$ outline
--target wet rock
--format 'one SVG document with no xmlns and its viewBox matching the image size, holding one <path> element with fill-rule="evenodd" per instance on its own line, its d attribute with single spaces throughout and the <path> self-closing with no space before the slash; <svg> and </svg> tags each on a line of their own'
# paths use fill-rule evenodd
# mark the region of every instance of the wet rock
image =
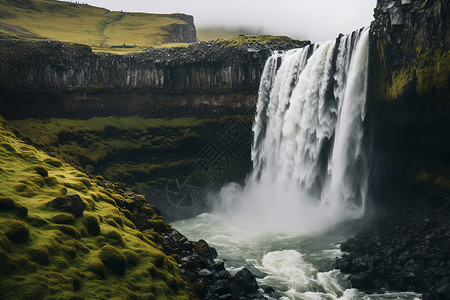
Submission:
<svg viewBox="0 0 450 300">
<path fill-rule="evenodd" d="M 47 203 L 47 206 L 49 206 L 55 209 L 71 213 L 75 215 L 76 217 L 81 216 L 83 212 L 85 209 L 86 205 L 80 197 L 79 195 L 75 194 L 71 195 L 67 195 L 59 197 L 56 198 Z"/>
<path fill-rule="evenodd" d="M 369 272 L 359 272 L 361 273 L 351 274 L 349 278 L 353 288 L 362 289 L 370 289 L 374 287 L 374 281 Z"/>
<path fill-rule="evenodd" d="M 197 241 L 199 242 L 194 243 L 194 248 L 197 254 L 201 256 L 205 257 L 212 260 L 213 259 L 217 257 L 217 251 L 213 248 L 212 248 L 203 240 Z"/>
<path fill-rule="evenodd" d="M 446 258 L 450 256 L 450 240 L 447 235 L 447 229 L 450 225 L 450 202 L 442 207 L 425 210 L 421 207 L 410 211 L 392 212 L 396 216 L 389 215 L 376 219 L 370 223 L 358 234 L 356 238 L 350 239 L 341 245 L 341 250 L 348 252 L 336 261 L 336 267 L 345 273 L 350 273 L 349 279 L 353 287 L 372 292 L 381 292 L 385 290 L 412 291 L 424 294 L 424 299 L 438 299 L 437 286 L 446 292 L 446 286 L 449 282 L 449 265 Z"/>
<path fill-rule="evenodd" d="M 256 292 L 259 288 L 255 278 L 254 276 L 248 269 L 244 268 L 235 275 L 233 279 L 233 283 L 238 286 L 242 288 L 246 292 Z"/>
</svg>

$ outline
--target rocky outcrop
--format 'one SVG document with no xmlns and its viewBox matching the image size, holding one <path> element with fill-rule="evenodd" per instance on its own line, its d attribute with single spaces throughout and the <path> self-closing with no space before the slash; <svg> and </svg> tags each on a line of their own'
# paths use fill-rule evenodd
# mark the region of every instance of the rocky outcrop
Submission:
<svg viewBox="0 0 450 300">
<path fill-rule="evenodd" d="M 168 33 L 168 39 L 165 41 L 168 43 L 192 43 L 197 42 L 196 30 L 193 16 L 182 14 L 172 14 L 171 17 L 175 17 L 186 22 L 186 24 L 179 24 L 175 23 L 164 26 L 161 28 Z"/>
<path fill-rule="evenodd" d="M 372 131 L 375 160 L 374 165 L 375 172 L 371 185 L 374 196 L 381 199 L 378 203 L 391 204 L 412 191 L 411 187 L 419 184 L 430 185 L 440 189 L 450 190 L 450 141 L 448 137 L 450 133 L 450 77 L 450 40 L 449 23 L 450 5 L 448 1 L 436 0 L 432 1 L 404 0 L 379 0 L 374 14 L 375 20 L 371 26 L 371 59 L 370 64 L 368 124 Z M 381 190 L 383 195 L 376 193 Z"/>
<path fill-rule="evenodd" d="M 212 42 L 197 43 L 184 48 L 150 49 L 144 53 L 119 56 L 92 53 L 89 47 L 68 44 L 49 40 L 37 42 L 7 41 L 0 41 L 0 66 L 1 113 L 7 118 L 71 116 L 86 118 L 95 116 L 118 115 L 128 115 L 150 117 L 202 115 L 223 115 L 241 109 L 254 110 L 260 78 L 265 61 L 271 52 L 268 47 L 259 45 L 244 45 L 237 47 L 225 47 Z"/>
<path fill-rule="evenodd" d="M 374 15 L 376 20 L 371 24 L 369 91 L 369 103 L 367 122 L 371 132 L 371 142 L 373 150 L 373 169 L 370 186 L 371 206 L 376 208 L 377 216 L 355 237 L 342 244 L 341 249 L 346 252 L 335 266 L 343 272 L 348 273 L 352 287 L 371 292 L 383 292 L 391 290 L 414 291 L 423 294 L 423 299 L 448 299 L 450 276 L 449 246 L 450 164 L 450 95 L 449 91 L 450 45 L 449 20 L 450 6 L 449 1 L 379 0 Z"/>
<path fill-rule="evenodd" d="M 373 292 L 383 292 L 391 290 L 404 291 L 413 291 L 427 295 L 437 295 L 439 289 L 450 283 L 450 222 L 450 207 L 448 202 L 443 207 L 437 208 L 420 206 L 397 213 L 396 217 L 388 215 L 373 221 L 369 224 L 355 237 L 342 244 L 341 249 L 346 252 L 343 257 L 337 260 L 336 267 L 346 273 L 352 273 L 349 277 L 352 287 Z M 423 299 L 447 299 L 445 298 L 427 298 Z"/>
</svg>

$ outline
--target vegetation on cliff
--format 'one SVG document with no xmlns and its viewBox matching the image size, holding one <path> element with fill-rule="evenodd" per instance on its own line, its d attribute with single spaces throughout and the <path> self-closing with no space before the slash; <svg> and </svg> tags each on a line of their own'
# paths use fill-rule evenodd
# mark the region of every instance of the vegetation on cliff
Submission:
<svg viewBox="0 0 450 300">
<path fill-rule="evenodd" d="M 448 16 L 450 8 L 448 1 L 437 0 L 431 1 L 394 1 L 380 0 L 375 10 L 375 20 L 371 25 L 372 38 L 371 43 L 372 51 L 370 90 L 370 96 L 373 100 L 371 115 L 383 116 L 385 122 L 373 124 L 379 145 L 383 145 L 378 152 L 378 158 L 383 157 L 386 173 L 379 176 L 386 179 L 394 177 L 400 186 L 405 179 L 411 184 L 429 185 L 444 190 L 450 190 L 450 145 L 448 137 L 450 133 L 449 121 L 450 117 L 450 49 L 448 28 L 450 24 Z"/>
<path fill-rule="evenodd" d="M 235 37 L 221 38 L 217 39 L 215 43 L 228 47 L 235 47 L 244 45 L 253 44 L 263 45 L 269 47 L 273 49 L 284 49 L 288 48 L 303 47 L 309 44 L 309 41 L 305 41 L 295 40 L 290 38 L 286 36 L 258 35 L 247 35 L 241 34 Z"/>
<path fill-rule="evenodd" d="M 63 118 L 10 120 L 6 121 L 9 127 L 26 141 L 76 167 L 93 175 L 99 174 L 109 181 L 122 182 L 135 191 L 147 195 L 154 189 L 164 190 L 171 179 L 175 176 L 182 181 L 189 177 L 192 185 L 194 181 L 203 188 L 217 187 L 229 180 L 240 181 L 244 179 L 250 167 L 249 151 L 250 147 L 252 115 L 245 116 L 226 116 L 215 119 L 209 118 L 144 119 L 137 117 L 97 117 L 85 120 L 61 119 Z M 237 142 L 246 146 L 239 148 L 239 155 L 223 151 L 231 145 L 222 143 L 228 131 Z M 212 154 L 203 153 L 212 145 L 219 146 L 220 153 Z M 216 160 L 219 154 L 224 157 L 220 165 Z M 219 164 L 220 170 L 218 175 L 213 164 Z M 218 135 L 222 136 L 220 141 L 216 140 Z M 164 207 L 159 208 L 165 212 Z"/>
<path fill-rule="evenodd" d="M 111 11 L 85 4 L 77 4 L 69 2 L 34 0 L 0 0 L 0 36 L 11 38 L 40 39 L 47 38 L 62 41 L 89 45 L 96 51 L 121 52 L 136 52 L 141 51 L 150 46 L 155 46 L 168 43 L 191 42 L 196 42 L 195 27 L 190 16 L 178 14 L 167 15 L 159 14 L 133 13 Z M 175 32 L 174 27 L 183 27 L 184 37 Z"/>
<path fill-rule="evenodd" d="M 157 232 L 169 228 L 153 208 L 145 205 L 145 198 L 138 195 L 127 194 L 117 187 L 113 189 L 108 187 L 101 178 L 93 180 L 72 167 L 21 141 L 7 128 L 3 119 L 0 119 L 0 184 L 2 188 L 0 192 L 0 263 L 2 267 L 0 271 L 0 297 L 4 299 L 81 299 L 85 298 L 184 299 L 195 298 L 186 283 L 181 277 L 175 256 L 167 256 L 162 252 L 161 237 Z M 85 209 L 81 214 L 62 212 L 47 205 L 53 198 L 73 194 L 84 203 Z M 137 208 L 145 210 L 148 229 L 140 232 L 132 221 Z"/>
</svg>

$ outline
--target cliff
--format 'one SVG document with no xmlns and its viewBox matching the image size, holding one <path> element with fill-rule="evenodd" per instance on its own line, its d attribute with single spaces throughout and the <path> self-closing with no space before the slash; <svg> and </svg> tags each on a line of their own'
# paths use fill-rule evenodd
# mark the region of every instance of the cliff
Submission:
<svg viewBox="0 0 450 300">
<path fill-rule="evenodd" d="M 375 21 L 371 25 L 369 91 L 369 104 L 367 116 L 367 127 L 371 135 L 373 170 L 370 184 L 371 208 L 376 208 L 377 218 L 366 218 L 367 223 L 356 236 L 342 244 L 341 249 L 347 253 L 337 260 L 336 267 L 343 272 L 350 273 L 349 279 L 353 287 L 371 292 L 383 292 L 390 290 L 421 292 L 423 300 L 448 299 L 450 288 L 448 278 L 450 241 L 449 237 L 450 219 L 450 124 L 450 63 L 449 2 L 444 0 L 425 1 L 401 0 L 395 1 L 379 0 L 374 12 Z"/>
<path fill-rule="evenodd" d="M 415 186 L 432 187 L 446 191 L 450 190 L 450 123 L 450 61 L 449 2 L 440 0 L 432 1 L 380 1 L 374 11 L 375 20 L 371 26 L 371 48 L 369 90 L 369 126 L 373 129 L 374 161 L 375 175 L 371 190 L 387 202 L 406 198 L 411 205 L 411 192 L 416 193 Z M 384 192 L 382 197 L 378 191 Z"/>
<path fill-rule="evenodd" d="M 2 40 L 0 44 L 0 99 L 1 107 L 0 111 L 6 118 L 43 117 L 58 117 L 87 118 L 95 116 L 124 115 L 135 115 L 143 117 L 207 116 L 229 114 L 238 110 L 254 110 L 261 72 L 266 59 L 270 54 L 269 47 L 256 44 L 228 47 L 212 42 L 203 42 L 180 48 L 150 49 L 144 53 L 121 56 L 91 53 L 89 47 L 68 44 L 55 41 L 28 41 Z M 300 42 L 296 46 L 305 46 L 308 42 Z"/>
</svg>

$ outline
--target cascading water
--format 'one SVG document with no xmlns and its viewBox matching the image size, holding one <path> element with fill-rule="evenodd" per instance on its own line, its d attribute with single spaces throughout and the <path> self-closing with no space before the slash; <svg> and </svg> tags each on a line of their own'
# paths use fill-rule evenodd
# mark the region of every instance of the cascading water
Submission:
<svg viewBox="0 0 450 300">
<path fill-rule="evenodd" d="M 272 285 L 277 291 L 276 298 L 289 299 L 415 299 L 416 295 L 409 293 L 395 293 L 379 295 L 367 295 L 349 287 L 344 275 L 333 269 L 335 256 L 341 255 L 337 243 L 348 238 L 348 227 L 343 232 L 337 224 L 345 220 L 360 218 L 364 213 L 367 194 L 367 159 L 365 155 L 363 122 L 366 110 L 369 29 L 364 29 L 347 36 L 340 36 L 336 41 L 313 45 L 283 53 L 276 53 L 267 60 L 261 81 L 256 115 L 253 127 L 254 137 L 252 148 L 253 171 L 243 187 L 233 183 L 224 187 L 214 201 L 219 203 L 212 214 L 203 214 L 194 219 L 175 222 L 174 226 L 191 239 L 205 239 L 217 249 L 230 272 L 246 266 L 259 277 L 258 283 Z"/>
<path fill-rule="evenodd" d="M 336 41 L 289 51 L 283 54 L 277 53 L 268 59 L 262 76 L 255 120 L 253 128 L 254 140 L 252 150 L 253 172 L 242 189 L 234 184 L 224 188 L 221 193 L 221 204 L 218 211 L 227 211 L 231 217 L 251 221 L 249 225 L 265 230 L 284 232 L 311 232 L 324 229 L 343 220 L 361 217 L 364 211 L 366 198 L 367 176 L 366 159 L 362 150 L 363 132 L 367 86 L 368 40 L 369 30 L 365 29 L 340 38 Z"/>
</svg>

